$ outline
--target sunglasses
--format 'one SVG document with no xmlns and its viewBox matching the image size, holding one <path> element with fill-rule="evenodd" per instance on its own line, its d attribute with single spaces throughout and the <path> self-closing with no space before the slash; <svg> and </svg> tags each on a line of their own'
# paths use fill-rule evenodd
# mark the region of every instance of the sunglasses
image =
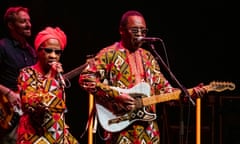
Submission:
<svg viewBox="0 0 240 144">
<path fill-rule="evenodd" d="M 41 48 L 43 47 L 39 48 L 39 50 L 43 50 L 47 53 L 49 54 L 53 52 L 58 55 L 60 55 L 64 52 L 62 50 L 58 50 L 50 48 Z"/>
<path fill-rule="evenodd" d="M 146 34 L 148 31 L 148 29 L 143 27 L 131 27 L 127 29 L 132 33 L 137 34 L 135 33 L 141 32 L 142 34 Z"/>
</svg>

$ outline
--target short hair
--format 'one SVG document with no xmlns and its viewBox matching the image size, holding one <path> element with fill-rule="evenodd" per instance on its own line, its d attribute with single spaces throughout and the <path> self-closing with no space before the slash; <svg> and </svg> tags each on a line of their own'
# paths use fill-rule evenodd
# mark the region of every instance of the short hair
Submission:
<svg viewBox="0 0 240 144">
<path fill-rule="evenodd" d="M 122 17 L 120 21 L 120 27 L 126 27 L 128 23 L 128 17 L 131 16 L 138 16 L 143 17 L 143 15 L 138 11 L 134 10 L 130 10 L 126 12 L 122 15 Z"/>
<path fill-rule="evenodd" d="M 29 13 L 29 9 L 21 6 L 18 6 L 14 7 L 9 7 L 6 11 L 4 15 L 4 22 L 7 27 L 7 23 L 10 22 L 14 22 L 16 19 L 16 15 L 21 11 L 25 11 L 23 12 Z"/>
</svg>

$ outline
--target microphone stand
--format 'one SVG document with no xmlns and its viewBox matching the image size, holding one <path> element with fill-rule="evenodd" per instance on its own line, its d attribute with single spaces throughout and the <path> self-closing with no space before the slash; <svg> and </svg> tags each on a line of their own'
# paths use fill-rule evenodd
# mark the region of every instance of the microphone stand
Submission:
<svg viewBox="0 0 240 144">
<path fill-rule="evenodd" d="M 189 94 L 189 93 L 185 87 L 178 81 L 174 74 L 173 74 L 169 68 L 158 53 L 157 52 L 155 49 L 154 44 L 150 43 L 150 46 L 153 51 L 158 58 L 158 59 L 170 76 L 178 86 L 182 92 L 182 96 L 183 95 L 185 96 L 188 97 L 189 101 L 195 106 L 195 102 L 194 102 Z M 183 144 L 184 127 L 183 116 L 183 108 L 181 100 L 179 101 L 180 103 L 180 129 L 179 133 L 180 139 L 179 138 L 180 144 Z M 160 39 L 162 45 L 165 49 L 165 46 L 162 40 Z"/>
<path fill-rule="evenodd" d="M 63 100 L 65 104 L 66 102 L 66 93 L 65 89 L 66 85 L 64 80 L 61 74 L 62 73 L 58 73 L 58 77 L 60 86 L 62 88 Z M 67 112 L 67 107 L 65 111 L 64 110 L 63 119 L 63 143 L 65 143 L 65 133 L 66 135 L 65 130 L 65 115 Z"/>
</svg>

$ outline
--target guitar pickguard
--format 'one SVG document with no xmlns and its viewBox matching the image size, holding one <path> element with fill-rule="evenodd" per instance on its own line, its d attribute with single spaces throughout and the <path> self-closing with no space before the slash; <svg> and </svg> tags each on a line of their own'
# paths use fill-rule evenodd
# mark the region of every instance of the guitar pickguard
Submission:
<svg viewBox="0 0 240 144">
<path fill-rule="evenodd" d="M 110 119 L 109 118 L 108 122 L 110 125 L 115 123 L 119 123 L 119 122 L 128 120 L 131 123 L 138 120 L 145 121 L 151 121 L 155 119 L 156 119 L 156 114 L 152 114 L 147 112 L 145 108 L 145 107 L 143 108 L 134 110 L 122 116 L 117 116 L 116 118 Z"/>
</svg>

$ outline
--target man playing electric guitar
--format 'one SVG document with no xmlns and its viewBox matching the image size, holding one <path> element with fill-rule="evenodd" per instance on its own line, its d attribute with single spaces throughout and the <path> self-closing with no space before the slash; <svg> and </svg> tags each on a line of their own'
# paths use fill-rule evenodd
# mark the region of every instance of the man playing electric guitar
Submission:
<svg viewBox="0 0 240 144">
<path fill-rule="evenodd" d="M 123 91 L 119 92 L 110 88 L 102 87 L 101 83 L 126 90 L 126 91 L 143 82 L 147 83 L 150 87 L 150 92 L 149 96 L 172 92 L 175 90 L 165 78 L 161 72 L 158 64 L 153 55 L 148 51 L 142 48 L 141 49 L 142 41 L 138 40 L 146 36 L 147 28 L 145 20 L 142 14 L 136 11 L 127 11 L 122 17 L 120 21 L 119 32 L 122 40 L 104 48 L 96 55 L 94 64 L 89 68 L 88 68 L 79 76 L 79 83 L 82 88 L 93 94 L 96 102 L 106 108 L 114 114 L 120 115 L 134 110 L 138 105 L 133 95 L 131 95 Z M 156 119 L 151 119 L 148 121 L 136 121 L 127 127 L 116 132 L 105 131 L 104 139 L 106 140 L 106 144 L 130 144 L 143 143 L 160 144 L 160 134 Z M 157 112 L 154 104 L 144 107 L 145 112 L 154 114 Z M 194 91 L 193 95 L 203 95 L 207 91 L 200 87 L 196 87 Z M 145 86 L 141 87 L 144 92 Z M 141 115 L 141 111 L 136 113 Z M 123 117 L 123 119 L 128 119 L 128 117 Z M 121 120 L 122 119 L 116 119 L 116 121 Z"/>
</svg>

